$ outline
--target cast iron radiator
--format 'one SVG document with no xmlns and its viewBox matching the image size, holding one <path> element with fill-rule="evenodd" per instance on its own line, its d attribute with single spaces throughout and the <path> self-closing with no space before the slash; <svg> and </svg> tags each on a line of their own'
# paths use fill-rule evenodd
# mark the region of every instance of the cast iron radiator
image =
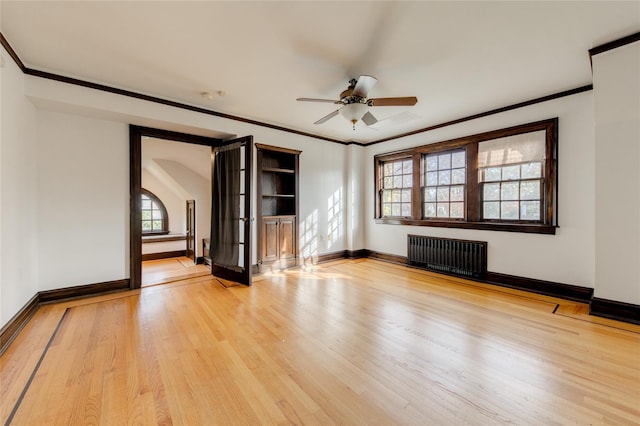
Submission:
<svg viewBox="0 0 640 426">
<path fill-rule="evenodd" d="M 484 278 L 487 270 L 487 242 L 451 239 L 414 235 L 408 235 L 408 260 L 410 265 L 419 267 L 438 272 L 442 272 L 465 277 Z"/>
</svg>

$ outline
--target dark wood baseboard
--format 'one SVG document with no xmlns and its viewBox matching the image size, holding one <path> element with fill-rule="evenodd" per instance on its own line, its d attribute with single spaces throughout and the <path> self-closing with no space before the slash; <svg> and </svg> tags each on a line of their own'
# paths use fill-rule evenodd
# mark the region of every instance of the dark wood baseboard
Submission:
<svg viewBox="0 0 640 426">
<path fill-rule="evenodd" d="M 13 316 L 0 330 L 0 355 L 5 351 L 36 312 L 39 306 L 39 294 L 37 294 L 31 298 L 20 311 Z"/>
<path fill-rule="evenodd" d="M 205 262 L 204 257 L 200 256 L 196 258 L 196 262 L 195 263 L 199 265 L 200 264 L 204 264 Z"/>
<path fill-rule="evenodd" d="M 347 250 L 346 253 L 346 257 L 350 259 L 357 259 L 369 257 L 368 256 L 369 251 L 365 249 L 360 249 L 358 250 Z"/>
<path fill-rule="evenodd" d="M 580 302 L 585 303 L 590 303 L 593 293 L 593 289 L 579 286 L 540 280 L 492 272 L 487 272 L 484 279 L 476 279 L 469 277 L 461 277 L 480 282 L 512 288 Z M 380 260 L 409 266 L 407 257 L 373 251 L 367 251 L 367 257 Z M 438 273 L 445 274 L 440 271 L 432 271 Z"/>
<path fill-rule="evenodd" d="M 174 251 L 154 253 L 142 254 L 142 261 L 153 260 L 163 259 L 177 257 L 181 257 L 186 255 L 186 250 L 177 250 L 179 251 Z"/>
<path fill-rule="evenodd" d="M 637 305 L 623 302 L 615 301 L 593 297 L 591 300 L 589 313 L 591 315 L 598 316 L 635 324 L 640 324 L 640 305 Z"/>
<path fill-rule="evenodd" d="M 44 291 L 39 292 L 39 304 L 49 303 L 72 299 L 75 299 L 109 293 L 128 290 L 130 289 L 130 279 L 123 279 L 112 281 L 64 288 Z"/>
<path fill-rule="evenodd" d="M 318 255 L 316 261 L 317 264 L 331 261 L 335 260 L 348 258 L 347 250 L 343 250 L 341 251 L 340 251 Z"/>
<path fill-rule="evenodd" d="M 366 257 L 385 261 L 397 264 L 400 264 L 408 266 L 408 258 L 405 256 L 401 256 L 390 254 L 374 251 L 366 250 Z"/>
<path fill-rule="evenodd" d="M 593 289 L 579 286 L 559 283 L 529 278 L 516 276 L 493 272 L 487 272 L 484 280 L 479 280 L 487 283 L 531 292 L 560 298 L 585 303 L 590 303 L 593 293 Z"/>
<path fill-rule="evenodd" d="M 44 291 L 40 291 L 29 300 L 18 313 L 7 322 L 0 330 L 0 355 L 5 351 L 36 312 L 41 305 L 56 302 L 100 295 L 109 293 L 130 290 L 130 279 L 124 279 L 112 281 L 64 288 Z"/>
</svg>

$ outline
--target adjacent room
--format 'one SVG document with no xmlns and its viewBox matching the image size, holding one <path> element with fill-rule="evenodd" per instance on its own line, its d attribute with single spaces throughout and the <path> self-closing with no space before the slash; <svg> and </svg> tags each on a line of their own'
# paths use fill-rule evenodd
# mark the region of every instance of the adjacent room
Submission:
<svg viewBox="0 0 640 426">
<path fill-rule="evenodd" d="M 405 424 L 410 425 L 497 424 L 640 424 L 640 1 L 547 2 L 431 1 L 197 1 L 0 1 L 0 421 L 6 425 L 59 424 Z"/>
</svg>

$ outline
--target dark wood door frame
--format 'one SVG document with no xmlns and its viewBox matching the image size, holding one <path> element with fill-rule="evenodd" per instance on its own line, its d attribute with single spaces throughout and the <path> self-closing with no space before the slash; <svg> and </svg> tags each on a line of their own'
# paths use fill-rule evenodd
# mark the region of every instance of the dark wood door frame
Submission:
<svg viewBox="0 0 640 426">
<path fill-rule="evenodd" d="M 130 237 L 130 289 L 136 289 L 141 287 L 141 273 L 142 251 L 141 240 L 142 236 L 141 209 L 140 199 L 141 193 L 142 161 L 142 140 L 143 136 L 152 137 L 171 141 L 182 142 L 200 145 L 210 146 L 216 146 L 222 143 L 222 140 L 214 138 L 200 136 L 165 130 L 132 125 L 130 125 L 130 157 Z"/>
<path fill-rule="evenodd" d="M 187 227 L 186 250 L 187 257 L 191 258 L 197 264 L 197 248 L 196 217 L 196 213 L 195 200 L 186 200 L 186 221 Z"/>
</svg>

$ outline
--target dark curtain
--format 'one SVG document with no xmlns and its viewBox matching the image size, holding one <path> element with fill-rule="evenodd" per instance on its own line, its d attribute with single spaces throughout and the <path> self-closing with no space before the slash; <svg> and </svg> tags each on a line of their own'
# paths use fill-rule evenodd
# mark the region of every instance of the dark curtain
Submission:
<svg viewBox="0 0 640 426">
<path fill-rule="evenodd" d="M 232 147 L 225 147 L 215 153 L 214 160 L 212 186 L 211 243 L 211 258 L 213 263 L 232 268 L 237 267 L 239 258 L 239 219 L 240 167 L 240 144 Z"/>
</svg>

